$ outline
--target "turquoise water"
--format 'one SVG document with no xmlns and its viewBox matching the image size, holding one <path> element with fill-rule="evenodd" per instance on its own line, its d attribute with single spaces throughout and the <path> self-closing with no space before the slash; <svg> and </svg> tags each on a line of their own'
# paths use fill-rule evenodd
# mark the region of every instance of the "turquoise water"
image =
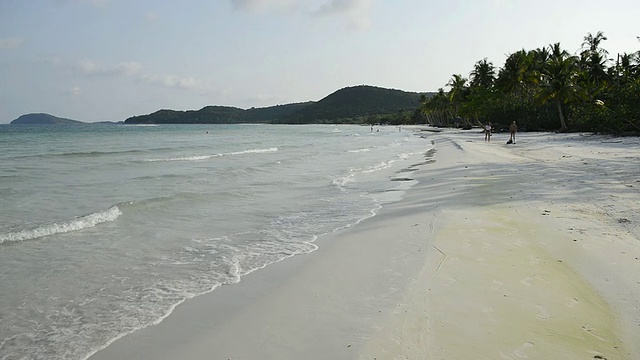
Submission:
<svg viewBox="0 0 640 360">
<path fill-rule="evenodd" d="M 411 182 L 412 165 L 421 162 L 431 143 L 409 131 L 399 132 L 397 127 L 380 127 L 379 133 L 360 126 L 172 125 L 158 126 L 91 125 L 73 126 L 32 126 L 0 125 L 0 316 L 0 359 L 83 359 L 120 336 L 163 320 L 181 301 L 211 291 L 222 284 L 236 284 L 243 275 L 291 256 L 315 250 L 319 237 L 372 216 L 384 203 L 398 199 Z"/>
</svg>

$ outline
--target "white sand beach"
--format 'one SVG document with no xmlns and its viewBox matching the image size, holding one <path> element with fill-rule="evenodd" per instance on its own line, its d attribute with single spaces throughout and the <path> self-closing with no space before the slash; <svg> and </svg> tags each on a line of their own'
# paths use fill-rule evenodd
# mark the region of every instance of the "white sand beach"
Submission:
<svg viewBox="0 0 640 360">
<path fill-rule="evenodd" d="M 446 130 L 439 133 L 424 132 L 426 149 L 434 141 L 435 153 L 430 153 L 418 170 L 397 175 L 420 181 L 398 202 L 387 204 L 377 215 L 354 226 L 317 240 L 318 251 L 288 259 L 243 277 L 242 282 L 184 302 L 159 324 L 129 334 L 93 355 L 90 359 L 379 359 L 640 359 L 640 139 L 571 134 L 518 133 L 517 144 L 506 145 L 509 134 L 495 134 L 487 144 L 479 131 Z"/>
</svg>

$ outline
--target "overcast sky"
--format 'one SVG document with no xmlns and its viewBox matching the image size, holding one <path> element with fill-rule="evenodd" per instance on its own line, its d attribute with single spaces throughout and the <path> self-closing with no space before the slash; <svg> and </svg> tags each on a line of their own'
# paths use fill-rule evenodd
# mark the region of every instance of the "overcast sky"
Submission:
<svg viewBox="0 0 640 360">
<path fill-rule="evenodd" d="M 578 52 L 585 34 L 603 31 L 608 40 L 602 43 L 613 58 L 619 52 L 640 51 L 638 19 L 640 8 L 639 0 L 536 0 L 229 0 L 0 0 L 0 123 L 8 123 L 23 114 L 38 112 L 89 122 L 105 120 L 117 121 L 162 109 L 189 110 L 211 105 L 225 105 L 246 108 L 318 100 L 343 87 L 364 84 L 417 92 L 434 91 L 444 86 L 454 72 L 467 76 L 476 62 L 486 57 L 498 67 L 502 66 L 507 55 L 523 48 L 528 50 L 558 42 L 571 53 Z"/>
</svg>

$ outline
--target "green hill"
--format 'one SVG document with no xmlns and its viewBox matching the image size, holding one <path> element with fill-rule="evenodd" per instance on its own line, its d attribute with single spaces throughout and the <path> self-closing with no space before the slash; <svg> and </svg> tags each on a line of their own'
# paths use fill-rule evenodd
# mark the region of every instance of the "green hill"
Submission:
<svg viewBox="0 0 640 360">
<path fill-rule="evenodd" d="M 313 105 L 313 102 L 306 102 L 302 103 L 295 103 L 262 108 L 253 108 L 246 110 L 244 115 L 246 120 L 249 122 L 262 123 L 275 123 L 279 120 L 308 107 Z"/>
<path fill-rule="evenodd" d="M 316 102 L 295 103 L 261 108 L 242 109 L 234 107 L 222 106 L 208 106 L 198 110 L 179 111 L 173 110 L 160 110 L 151 114 L 131 117 L 125 120 L 125 124 L 225 124 L 248 123 L 299 124 L 324 123 L 345 123 L 394 122 L 403 123 L 419 108 L 421 93 L 409 92 L 392 89 L 361 85 L 341 89 Z"/>
<path fill-rule="evenodd" d="M 86 124 L 80 121 L 57 117 L 49 114 L 41 113 L 33 113 L 31 114 L 25 114 L 10 122 L 10 124 L 15 125 L 50 125 L 54 124 L 61 125 L 69 125 Z"/>
<path fill-rule="evenodd" d="M 192 110 L 184 111 L 180 111 L 163 109 L 147 115 L 134 116 L 125 120 L 125 124 L 202 124 L 227 123 L 237 123 L 242 109 L 232 107 L 216 106 L 209 106 L 196 111 Z"/>
<path fill-rule="evenodd" d="M 371 86 L 362 85 L 340 89 L 317 102 L 277 121 L 277 123 L 292 123 L 297 124 L 320 123 L 365 123 L 369 117 L 380 117 L 386 115 L 394 115 L 405 111 L 412 112 L 420 106 L 420 99 L 421 93 L 408 92 Z"/>
<path fill-rule="evenodd" d="M 223 106 L 208 106 L 196 111 L 192 110 L 185 111 L 165 110 L 160 110 L 151 114 L 131 117 L 125 120 L 125 124 L 223 124 L 246 123 L 271 123 L 278 119 L 286 116 L 305 107 L 311 103 L 299 103 L 260 108 L 253 108 L 245 110 L 239 108 Z"/>
</svg>

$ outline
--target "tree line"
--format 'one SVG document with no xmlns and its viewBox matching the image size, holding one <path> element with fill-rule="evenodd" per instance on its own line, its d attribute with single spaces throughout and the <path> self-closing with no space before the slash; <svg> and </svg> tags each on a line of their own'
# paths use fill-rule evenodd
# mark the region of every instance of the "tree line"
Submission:
<svg viewBox="0 0 640 360">
<path fill-rule="evenodd" d="M 522 130 L 588 131 L 597 133 L 622 134 L 640 134 L 640 51 L 612 55 L 601 46 L 607 39 L 603 32 L 587 33 L 578 53 L 572 55 L 557 43 L 532 50 L 523 49 L 508 55 L 502 67 L 498 69 L 485 58 L 477 62 L 467 78 L 460 74 L 454 74 L 446 85 L 449 91 L 440 88 L 433 97 L 422 96 L 420 111 L 428 123 L 438 126 L 460 126 L 467 127 L 492 122 L 497 129 L 506 128 L 511 121 L 516 121 Z"/>
</svg>

